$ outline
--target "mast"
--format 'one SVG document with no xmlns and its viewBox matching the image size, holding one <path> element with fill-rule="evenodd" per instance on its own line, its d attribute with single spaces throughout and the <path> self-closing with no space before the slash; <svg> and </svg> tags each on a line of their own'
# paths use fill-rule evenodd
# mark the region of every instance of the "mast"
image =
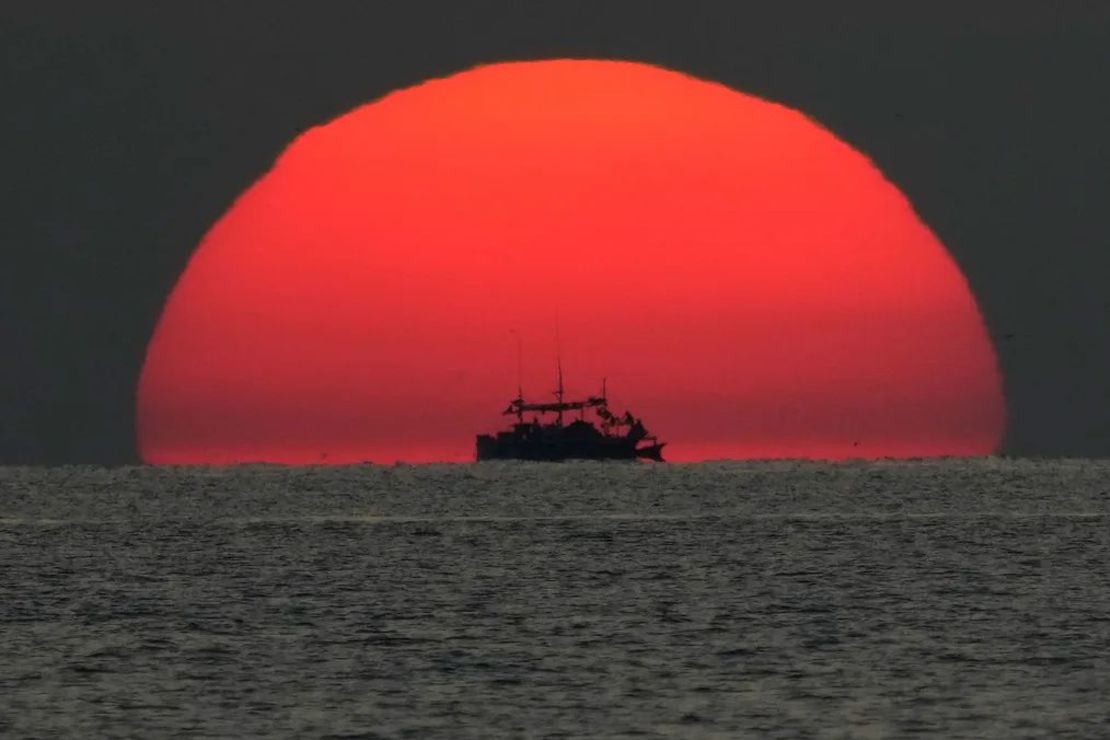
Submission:
<svg viewBox="0 0 1110 740">
<path fill-rule="evenodd" d="M 559 408 L 557 412 L 557 425 L 563 427 L 563 409 L 564 389 L 563 374 L 561 362 L 561 341 L 559 319 L 558 311 L 556 314 L 556 340 L 557 362 L 557 389 L 555 393 Z"/>
<path fill-rule="evenodd" d="M 516 336 L 517 344 L 517 379 L 518 383 L 517 408 L 517 413 L 518 423 L 523 423 L 523 409 L 522 372 L 522 339 L 519 332 L 513 328 L 512 333 Z"/>
<path fill-rule="evenodd" d="M 557 418 L 558 425 L 562 426 L 563 422 L 564 390 L 563 374 L 561 362 L 561 352 L 557 351 L 557 389 L 555 393 L 558 405 Z"/>
</svg>

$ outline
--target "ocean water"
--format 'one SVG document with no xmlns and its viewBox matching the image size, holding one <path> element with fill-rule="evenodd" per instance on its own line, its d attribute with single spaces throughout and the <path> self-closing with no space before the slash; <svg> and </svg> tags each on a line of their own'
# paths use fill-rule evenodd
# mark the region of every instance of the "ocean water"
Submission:
<svg viewBox="0 0 1110 740">
<path fill-rule="evenodd" d="M 985 460 L 825 464 L 785 462 L 678 465 L 572 463 L 313 468 L 0 468 L 0 735 L 7 737 L 209 736 L 430 737 L 1105 737 L 1110 735 L 1110 462 Z"/>
</svg>

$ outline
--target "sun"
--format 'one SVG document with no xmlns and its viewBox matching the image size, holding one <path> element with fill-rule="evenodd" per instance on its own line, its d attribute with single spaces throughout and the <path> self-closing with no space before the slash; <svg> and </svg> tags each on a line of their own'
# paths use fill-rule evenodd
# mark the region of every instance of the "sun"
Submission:
<svg viewBox="0 0 1110 740">
<path fill-rule="evenodd" d="M 974 299 L 957 265 L 903 196 L 866 157 L 799 112 L 707 81 L 646 64 L 610 61 L 554 60 L 490 64 L 398 91 L 300 135 L 207 233 L 169 297 L 148 348 L 137 391 L 137 434 L 141 458 L 152 463 L 420 461 L 472 459 L 475 434 L 495 427 L 517 384 L 516 337 L 524 344 L 524 392 L 541 399 L 553 388 L 556 322 L 570 391 L 593 392 L 605 376 L 616 405 L 633 407 L 668 444 L 671 459 L 782 457 L 896 457 L 988 454 L 999 445 L 1006 416 L 996 358 Z"/>
</svg>

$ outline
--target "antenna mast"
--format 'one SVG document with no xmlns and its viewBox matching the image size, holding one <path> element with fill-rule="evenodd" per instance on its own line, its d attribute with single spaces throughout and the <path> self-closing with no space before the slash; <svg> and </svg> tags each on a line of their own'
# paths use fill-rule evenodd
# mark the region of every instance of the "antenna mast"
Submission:
<svg viewBox="0 0 1110 740">
<path fill-rule="evenodd" d="M 522 378 L 522 339 L 520 333 L 515 329 L 511 329 L 511 333 L 515 335 L 517 342 L 517 379 L 518 383 L 517 408 L 517 412 L 518 422 L 523 423 L 523 411 L 522 407 L 523 403 Z"/>
<path fill-rule="evenodd" d="M 557 361 L 557 389 L 555 394 L 559 408 L 557 415 L 557 423 L 561 427 L 563 423 L 563 412 L 562 407 L 564 396 L 564 389 L 563 374 L 561 362 L 561 340 L 558 313 L 556 313 L 556 339 Z"/>
</svg>

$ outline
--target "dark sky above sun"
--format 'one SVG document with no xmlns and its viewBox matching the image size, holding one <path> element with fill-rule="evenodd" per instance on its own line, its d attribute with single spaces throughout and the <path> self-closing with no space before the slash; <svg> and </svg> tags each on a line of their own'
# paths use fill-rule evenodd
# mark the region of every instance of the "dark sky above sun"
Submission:
<svg viewBox="0 0 1110 740">
<path fill-rule="evenodd" d="M 335 3 L 319 10 L 300 3 L 233 3 L 174 9 L 139 3 L 14 5 L 2 10 L 4 191 L 0 318 L 0 462 L 122 462 L 136 459 L 135 392 L 144 356 L 164 303 L 197 245 L 232 204 L 298 135 L 390 92 L 489 62 L 560 57 L 621 58 L 672 69 L 802 111 L 873 162 L 913 206 L 905 223 L 922 225 L 921 255 L 932 254 L 934 235 L 955 260 L 913 264 L 958 267 L 968 281 L 998 355 L 1009 418 L 1002 449 L 1019 454 L 1101 455 L 1110 453 L 1110 247 L 1104 205 L 1110 201 L 1108 46 L 1110 15 L 1105 3 L 934 4 L 911 10 L 889 3 L 796 3 L 758 11 L 732 3 L 488 3 L 461 6 Z M 475 402 L 512 393 L 512 344 L 499 357 L 491 344 L 489 356 L 503 372 L 471 397 Z M 830 188 L 819 202 L 849 201 L 830 211 L 848 215 L 885 190 Z M 867 295 L 903 295 L 902 263 L 876 275 Z M 683 329 L 660 294 L 643 312 L 659 321 L 673 345 Z M 951 336 L 916 345 L 904 360 L 915 367 L 953 346 Z M 648 415 L 653 388 L 629 378 L 622 401 Z M 599 339 L 568 311 L 568 351 L 575 335 L 595 355 Z M 730 359 L 687 337 L 698 367 L 719 367 Z M 789 285 L 765 280 L 742 284 L 762 290 L 761 301 L 794 296 Z M 967 392 L 967 378 L 922 373 L 936 388 Z M 566 189 L 550 178 L 513 197 L 549 197 Z M 698 435 L 662 404 L 654 415 L 691 439 Z M 669 267 L 688 270 L 683 286 L 710 281 L 693 260 Z M 587 209 L 570 209 L 590 227 L 602 222 L 594 198 Z M 582 366 L 580 384 L 588 391 L 602 368 Z M 612 142 L 643 147 L 631 124 L 628 137 L 611 131 Z M 892 417 L 903 430 L 912 416 L 907 406 Z M 701 213 L 707 234 L 725 234 L 713 220 Z M 946 289 L 958 313 L 971 304 Z M 534 386 L 543 388 L 543 366 L 537 357 Z M 664 234 L 668 211 L 651 210 Z M 685 203 L 712 212 L 705 198 Z M 863 348 L 842 335 L 838 347 Z M 338 242 L 363 235 L 336 233 Z M 498 424 L 495 407 L 486 426 Z"/>
</svg>

